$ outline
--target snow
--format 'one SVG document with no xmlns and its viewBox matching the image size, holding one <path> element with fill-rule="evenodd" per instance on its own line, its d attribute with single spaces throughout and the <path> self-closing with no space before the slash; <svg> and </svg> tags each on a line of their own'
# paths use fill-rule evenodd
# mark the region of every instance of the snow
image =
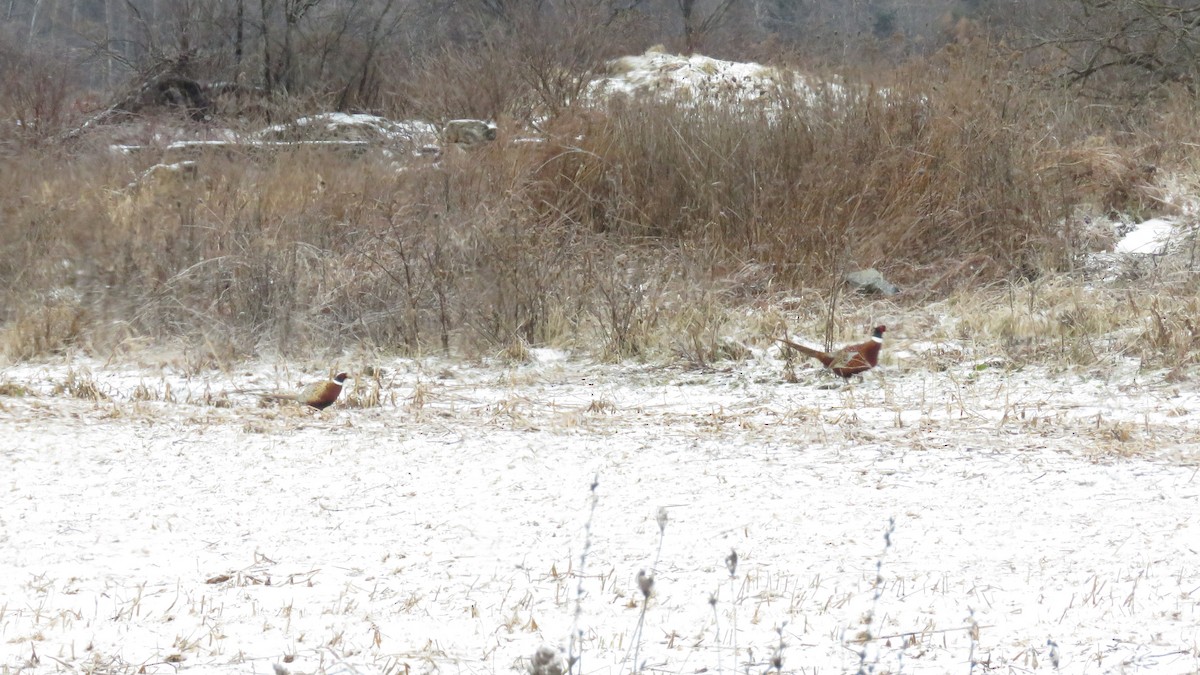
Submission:
<svg viewBox="0 0 1200 675">
<path fill-rule="evenodd" d="M 641 89 L 652 89 L 664 86 L 684 88 L 694 93 L 702 93 L 714 82 L 746 83 L 753 82 L 761 84 L 772 81 L 777 75 L 773 69 L 756 63 L 743 63 L 726 61 L 695 54 L 690 56 L 676 55 L 658 51 L 649 51 L 642 55 L 631 55 L 616 60 L 609 66 L 616 73 L 609 81 L 613 88 L 629 92 Z"/>
<path fill-rule="evenodd" d="M 178 139 L 156 136 L 156 142 L 161 143 L 163 150 L 174 152 L 226 148 L 250 148 L 273 149 L 297 147 L 344 149 L 355 150 L 369 147 L 373 142 L 402 143 L 420 146 L 435 142 L 438 137 L 438 128 L 430 123 L 416 120 L 396 121 L 377 116 L 364 114 L 327 113 L 298 118 L 288 123 L 269 126 L 245 137 L 230 130 L 218 130 L 216 139 Z M 120 154 L 131 154 L 145 150 L 148 146 L 137 144 L 110 144 L 110 151 Z"/>
<path fill-rule="evenodd" d="M 737 106 L 759 102 L 775 103 L 775 94 L 781 88 L 791 88 L 807 100 L 816 102 L 819 94 L 800 74 L 755 63 L 726 61 L 696 54 L 688 56 L 671 54 L 653 49 L 641 55 L 624 56 L 609 63 L 609 75 L 592 83 L 589 94 L 595 98 L 606 99 L 617 94 L 651 93 L 693 102 L 716 101 Z M 827 91 L 836 97 L 844 96 L 844 91 L 839 85 L 829 84 Z"/>
<path fill-rule="evenodd" d="M 1120 253 L 1159 255 L 1166 253 L 1168 244 L 1175 231 L 1175 223 L 1169 220 L 1158 218 L 1154 218 L 1135 225 L 1120 239 L 1116 245 L 1115 250 Z"/>
<path fill-rule="evenodd" d="M 688 56 L 671 54 L 652 48 L 644 54 L 623 57 L 608 63 L 608 75 L 590 82 L 587 95 L 592 101 L 604 101 L 614 96 L 649 93 L 694 105 L 707 102 L 738 108 L 766 105 L 774 110 L 779 104 L 778 91 L 790 90 L 811 104 L 838 103 L 847 97 L 846 87 L 826 81 L 814 86 L 802 73 L 751 62 L 728 61 L 695 54 Z M 412 154 L 421 156 L 438 147 L 441 139 L 438 126 L 423 120 L 398 121 L 370 114 L 331 112 L 305 116 L 243 135 L 228 129 L 213 130 L 214 139 L 180 139 L 183 130 L 155 134 L 155 143 L 164 150 L 180 152 L 227 148 L 255 148 L 272 149 L 298 146 L 358 149 L 378 142 L 411 144 L 417 148 Z M 114 143 L 109 146 L 113 153 L 132 154 L 145 150 L 148 146 L 141 144 Z M 449 121 L 449 125 L 479 121 L 496 129 L 494 121 L 459 119 Z M 541 142 L 541 138 L 519 138 L 514 142 Z M 886 96 L 888 90 L 878 90 Z"/>
<path fill-rule="evenodd" d="M 262 130 L 257 135 L 264 138 L 288 138 L 299 133 L 307 133 L 298 130 L 307 127 L 321 130 L 326 133 L 338 135 L 353 134 L 365 134 L 370 137 L 378 137 L 396 141 L 413 141 L 437 137 L 437 127 L 430 123 L 422 121 L 396 121 L 374 115 L 333 112 L 301 117 L 287 124 L 275 125 Z"/>
<path fill-rule="evenodd" d="M 257 392 L 293 387 L 325 373 L 284 374 L 269 365 L 200 375 L 87 361 L 11 366 L 0 375 L 0 667 L 34 673 L 62 671 L 252 673 L 506 672 L 521 671 L 540 645 L 562 648 L 580 630 L 583 673 L 629 673 L 634 652 L 646 668 L 676 673 L 764 671 L 782 639 L 782 668 L 789 672 L 972 672 L 971 659 L 1003 672 L 1194 673 L 1200 666 L 1200 510 L 1200 393 L 1126 364 L 1103 376 L 1060 369 L 988 367 L 988 354 L 961 347 L 963 364 L 937 373 L 921 357 L 935 343 L 901 338 L 885 345 L 885 365 L 847 387 L 816 369 L 797 367 L 798 383 L 788 383 L 772 350 L 716 371 L 580 362 L 557 350 L 536 350 L 526 366 L 395 359 L 378 379 L 361 374 L 340 403 L 323 413 L 259 406 Z M 644 619 L 636 577 L 644 569 L 656 579 Z M 375 391 L 382 406 L 351 407 Z M 724 561 L 732 549 L 739 555 L 732 579 Z M 94 403 L 70 392 L 106 395 Z"/>
<path fill-rule="evenodd" d="M 186 175 L 194 175 L 197 170 L 197 164 L 193 161 L 179 161 L 181 162 L 155 164 L 142 171 L 137 178 L 125 186 L 126 191 L 134 190 L 141 186 L 169 174 Z"/>
</svg>

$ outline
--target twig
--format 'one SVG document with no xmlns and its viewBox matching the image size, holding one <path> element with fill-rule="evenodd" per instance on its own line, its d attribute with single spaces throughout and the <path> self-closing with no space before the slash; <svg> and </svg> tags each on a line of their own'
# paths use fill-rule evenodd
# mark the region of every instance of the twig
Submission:
<svg viewBox="0 0 1200 675">
<path fill-rule="evenodd" d="M 977 626 L 967 626 L 955 628 L 932 630 L 923 630 L 875 636 L 868 636 L 853 638 L 850 642 L 855 643 L 859 643 L 920 635 L 929 635 L 972 630 L 977 629 L 990 628 L 995 627 L 992 625 L 981 625 Z"/>
<path fill-rule="evenodd" d="M 582 671 L 581 660 L 581 648 L 582 636 L 579 626 L 582 610 L 583 586 L 587 557 L 590 550 L 592 525 L 598 500 L 597 489 L 599 484 L 597 472 L 590 486 L 590 506 L 589 515 L 584 527 L 585 537 L 583 548 L 580 554 L 580 563 L 575 601 L 575 607 L 568 647 L 568 672 L 577 675 L 581 675 Z"/>
</svg>

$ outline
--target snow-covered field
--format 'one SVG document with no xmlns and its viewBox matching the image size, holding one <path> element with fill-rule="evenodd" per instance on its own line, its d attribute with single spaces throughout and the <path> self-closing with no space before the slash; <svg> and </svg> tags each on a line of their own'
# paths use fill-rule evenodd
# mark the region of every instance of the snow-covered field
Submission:
<svg viewBox="0 0 1200 675">
<path fill-rule="evenodd" d="M 370 408 L 338 404 L 323 413 L 259 406 L 254 393 L 313 379 L 314 374 L 279 377 L 266 368 L 190 377 L 96 363 L 24 365 L 0 372 L 0 672 L 521 673 L 541 644 L 566 649 L 578 630 L 579 673 L 630 673 L 635 662 L 662 673 L 762 673 L 780 648 L 782 671 L 799 673 L 907 672 L 1200 673 L 1200 393 L 1129 365 L 1105 371 L 984 368 L 964 363 L 936 373 L 892 342 L 886 366 L 844 389 L 805 364 L 790 384 L 773 352 L 718 371 L 581 363 L 544 351 L 536 363 L 514 366 L 395 360 L 375 379 L 360 375 L 348 401 L 380 401 Z M 654 576 L 653 595 L 644 609 L 636 579 L 641 570 Z M 731 576 L 725 560 L 733 550 L 739 558 Z"/>
</svg>

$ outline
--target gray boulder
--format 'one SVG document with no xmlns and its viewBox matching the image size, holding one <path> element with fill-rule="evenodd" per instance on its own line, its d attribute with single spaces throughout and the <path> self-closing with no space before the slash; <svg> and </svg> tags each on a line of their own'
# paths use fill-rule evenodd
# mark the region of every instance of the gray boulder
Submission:
<svg viewBox="0 0 1200 675">
<path fill-rule="evenodd" d="M 495 140 L 497 133 L 496 126 L 492 123 L 482 120 L 460 119 L 447 122 L 443 130 L 443 140 L 447 143 L 470 145 Z"/>
<path fill-rule="evenodd" d="M 899 289 L 885 278 L 879 271 L 873 268 L 847 273 L 844 278 L 847 283 L 858 292 L 864 294 L 879 294 L 890 296 L 898 293 Z"/>
</svg>

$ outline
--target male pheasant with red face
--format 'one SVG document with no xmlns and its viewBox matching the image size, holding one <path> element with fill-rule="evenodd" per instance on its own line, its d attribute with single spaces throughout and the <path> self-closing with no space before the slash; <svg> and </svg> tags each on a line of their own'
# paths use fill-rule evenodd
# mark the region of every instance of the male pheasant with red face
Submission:
<svg viewBox="0 0 1200 675">
<path fill-rule="evenodd" d="M 294 401 L 322 411 L 334 403 L 342 391 L 344 382 L 348 377 L 347 373 L 341 372 L 330 380 L 311 384 L 295 394 L 268 394 L 263 396 L 264 400 L 285 401 Z"/>
<path fill-rule="evenodd" d="M 815 358 L 836 375 L 848 380 L 852 375 L 864 373 L 877 365 L 883 341 L 883 334 L 886 330 L 886 326 L 880 325 L 874 328 L 873 334 L 869 341 L 858 344 L 846 346 L 831 353 L 827 353 L 798 344 L 786 339 L 779 340 L 782 344 L 807 356 Z"/>
</svg>

